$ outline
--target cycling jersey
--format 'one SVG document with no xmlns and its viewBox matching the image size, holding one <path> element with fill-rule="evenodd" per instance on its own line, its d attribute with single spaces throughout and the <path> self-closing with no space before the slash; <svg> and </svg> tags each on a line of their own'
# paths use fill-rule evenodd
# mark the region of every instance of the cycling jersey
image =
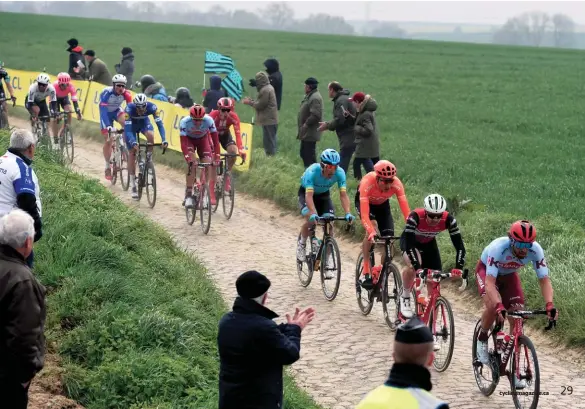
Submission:
<svg viewBox="0 0 585 409">
<path fill-rule="evenodd" d="M 51 105 L 56 104 L 57 98 L 55 89 L 52 84 L 48 84 L 43 92 L 39 91 L 37 82 L 34 82 L 29 88 L 27 103 L 38 103 L 46 100 L 47 97 L 51 97 L 50 98 Z"/>
<path fill-rule="evenodd" d="M 164 126 L 157 107 L 154 103 L 148 102 L 147 101 L 145 113 L 139 115 L 135 104 L 133 103 L 128 104 L 125 111 L 125 127 L 124 127 L 127 143 L 131 148 L 137 141 L 136 136 L 138 132 L 145 134 L 153 129 L 148 116 L 152 115 L 156 123 L 163 142 L 166 142 L 166 138 Z"/>
<path fill-rule="evenodd" d="M 328 192 L 331 187 L 337 182 L 340 191 L 346 191 L 346 177 L 345 172 L 339 165 L 337 168 L 335 173 L 330 179 L 326 179 L 322 174 L 321 165 L 318 163 L 314 163 L 306 169 L 301 178 L 301 187 L 307 191 L 312 192 L 316 195 Z"/>
<path fill-rule="evenodd" d="M 56 97 L 59 98 L 63 98 L 67 97 L 71 94 L 71 100 L 77 103 L 78 99 L 78 98 L 75 86 L 71 83 L 68 83 L 66 88 L 63 90 L 60 88 L 58 80 L 53 83 L 53 85 L 56 93 Z"/>
<path fill-rule="evenodd" d="M 199 139 L 207 137 L 210 133 L 213 141 L 213 148 L 216 154 L 220 154 L 220 146 L 218 138 L 218 133 L 213 118 L 206 114 L 198 126 L 190 116 L 183 117 L 180 122 L 180 136 L 192 139 Z"/>
<path fill-rule="evenodd" d="M 225 133 L 229 133 L 229 128 L 233 126 L 236 139 L 236 143 L 239 149 L 243 151 L 243 147 L 240 130 L 240 120 L 236 112 L 232 111 L 229 112 L 225 119 L 221 118 L 219 110 L 212 110 L 208 115 L 214 120 L 218 133 L 221 135 Z"/>
<path fill-rule="evenodd" d="M 0 69 L 0 94 L 4 94 L 3 93 L 3 86 L 2 81 L 3 79 L 5 83 L 8 84 L 10 83 L 10 77 L 8 73 L 5 69 L 1 68 Z"/>
<path fill-rule="evenodd" d="M 399 178 L 395 176 L 388 191 L 381 191 L 378 186 L 377 177 L 375 172 L 368 172 L 360 182 L 358 186 L 360 207 L 359 209 L 362 223 L 367 232 L 370 233 L 375 231 L 370 219 L 370 204 L 375 205 L 380 205 L 388 200 L 394 195 L 396 195 L 403 215 L 406 220 L 410 211 L 409 205 L 405 194 L 403 185 Z"/>
<path fill-rule="evenodd" d="M 541 279 L 548 276 L 549 272 L 545 258 L 543 249 L 538 242 L 534 242 L 532 248 L 528 249 L 528 253 L 526 257 L 522 259 L 517 258 L 512 251 L 510 239 L 504 236 L 493 240 L 483 251 L 481 255 L 481 262 L 487 266 L 486 273 L 493 277 L 503 276 L 511 274 L 530 262 L 532 262 L 538 278 Z"/>
<path fill-rule="evenodd" d="M 132 102 L 132 97 L 129 91 L 125 90 L 121 95 L 116 94 L 114 87 L 111 86 L 105 87 L 99 97 L 100 121 L 102 132 L 105 132 L 106 127 L 112 126 L 113 122 L 123 113 L 121 107 L 124 101 L 128 104 Z"/>
<path fill-rule="evenodd" d="M 444 409 L 449 407 L 447 403 L 436 398 L 430 393 L 423 389 L 416 388 L 392 387 L 385 385 L 381 385 L 369 393 L 356 407 L 356 409 Z"/>
<path fill-rule="evenodd" d="M 35 196 L 38 213 L 38 217 L 42 216 L 42 209 L 38 179 L 33 169 L 20 157 L 11 152 L 6 152 L 0 159 L 0 217 L 8 213 L 17 207 L 17 197 L 22 194 L 31 194 Z"/>
</svg>

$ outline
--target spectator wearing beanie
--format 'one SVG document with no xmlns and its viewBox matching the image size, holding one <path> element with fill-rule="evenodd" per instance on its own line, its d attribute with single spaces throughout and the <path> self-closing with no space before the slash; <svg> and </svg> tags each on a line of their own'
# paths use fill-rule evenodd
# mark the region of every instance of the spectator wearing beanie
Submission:
<svg viewBox="0 0 585 409">
<path fill-rule="evenodd" d="M 377 103 L 370 95 L 366 95 L 362 92 L 356 92 L 350 100 L 356 105 L 357 117 L 355 122 L 354 131 L 356 148 L 353 165 L 354 175 L 358 182 L 362 177 L 361 167 L 363 166 L 367 174 L 374 170 L 374 165 L 379 159 L 379 138 L 375 115 L 377 107 Z"/>
<path fill-rule="evenodd" d="M 83 48 L 79 44 L 77 39 L 72 38 L 67 41 L 67 44 L 70 46 L 65 50 L 69 52 L 69 67 L 67 72 L 70 74 L 71 78 L 79 80 L 83 79 L 82 75 L 78 72 L 85 69 L 85 61 L 83 55 L 82 56 Z"/>
<path fill-rule="evenodd" d="M 303 161 L 305 169 L 317 162 L 316 155 L 316 143 L 320 141 L 321 133 L 318 129 L 323 116 L 323 100 L 321 95 L 317 88 L 318 82 L 315 78 L 311 77 L 305 81 L 305 96 L 301 103 L 298 118 L 298 130 L 297 139 L 301 140 L 300 147 L 300 156 Z"/>
<path fill-rule="evenodd" d="M 135 68 L 134 63 L 134 57 L 132 49 L 129 47 L 123 47 L 121 51 L 122 56 L 121 63 L 115 65 L 116 73 L 124 75 L 127 79 L 127 83 L 130 89 L 133 87 L 133 76 Z"/>
<path fill-rule="evenodd" d="M 283 366 L 292 364 L 300 358 L 300 344 L 301 332 L 306 325 L 313 320 L 315 313 L 313 307 L 301 311 L 297 308 L 293 316 L 286 314 L 287 323 L 278 325 L 272 320 L 279 316 L 266 307 L 267 293 L 271 283 L 267 277 L 256 271 L 248 271 L 237 277 L 236 287 L 238 295 L 234 303 L 232 311 L 225 314 L 220 321 L 217 341 L 220 359 L 219 388 L 219 409 L 279 409 L 283 407 Z"/>
<path fill-rule="evenodd" d="M 84 72 L 84 78 L 89 79 L 93 81 L 107 86 L 112 84 L 112 77 L 110 74 L 106 64 L 99 58 L 97 58 L 94 50 L 87 50 L 84 54 L 86 58 L 87 64 L 87 71 Z"/>
</svg>

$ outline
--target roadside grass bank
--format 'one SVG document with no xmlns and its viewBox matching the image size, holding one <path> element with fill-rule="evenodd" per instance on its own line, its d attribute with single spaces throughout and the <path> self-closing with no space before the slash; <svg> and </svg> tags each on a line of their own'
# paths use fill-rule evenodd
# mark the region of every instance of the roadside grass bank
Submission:
<svg viewBox="0 0 585 409">
<path fill-rule="evenodd" d="M 63 387 L 67 395 L 89 409 L 117 408 L 124 409 L 185 408 L 217 408 L 218 358 L 216 347 L 217 323 L 227 307 L 203 267 L 195 259 L 178 249 L 165 230 L 127 207 L 96 180 L 86 178 L 59 164 L 55 154 L 39 150 L 34 164 L 42 188 L 44 236 L 35 246 L 35 273 L 48 290 L 47 345 L 52 345 L 61 358 Z M 297 388 L 291 378 L 286 377 L 286 408 L 319 408 L 306 393 Z M 1 131 L 0 140 L 5 147 L 8 143 L 8 132 Z"/>
</svg>

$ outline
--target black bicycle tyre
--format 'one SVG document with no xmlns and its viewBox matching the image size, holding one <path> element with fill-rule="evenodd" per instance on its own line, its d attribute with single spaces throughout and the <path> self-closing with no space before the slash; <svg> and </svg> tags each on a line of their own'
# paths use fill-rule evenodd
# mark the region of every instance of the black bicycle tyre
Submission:
<svg viewBox="0 0 585 409">
<path fill-rule="evenodd" d="M 323 244 L 323 249 L 321 255 L 320 272 L 322 289 L 325 297 L 328 301 L 333 301 L 336 297 L 338 293 L 340 284 L 342 270 L 341 267 L 341 261 L 339 248 L 334 238 L 332 237 L 327 237 Z M 334 254 L 334 258 L 337 268 L 337 275 L 335 284 L 334 289 L 330 295 L 327 294 L 326 285 L 325 273 L 327 256 L 329 249 L 333 249 Z"/>
<path fill-rule="evenodd" d="M 228 221 L 230 219 L 233 213 L 234 208 L 235 196 L 235 185 L 234 180 L 231 175 L 231 172 L 225 172 L 222 185 L 222 204 L 224 215 Z M 230 202 L 229 211 L 226 210 L 226 181 L 229 177 L 231 189 L 228 196 L 229 196 Z"/>
<path fill-rule="evenodd" d="M 123 190 L 127 191 L 130 185 L 130 175 L 128 170 L 129 156 L 127 149 L 124 147 L 119 147 L 120 153 L 120 164 L 118 164 L 118 171 L 120 174 L 120 179 Z M 127 175 L 124 177 L 124 169 Z"/>
<path fill-rule="evenodd" d="M 5 127 L 5 126 L 3 122 L 4 112 L 4 110 L 1 106 L 0 109 L 0 129 L 4 129 Z M 6 127 L 7 128 L 8 128 L 9 124 L 7 122 Z"/>
<path fill-rule="evenodd" d="M 371 297 L 371 293 L 364 289 L 361 285 L 360 279 L 363 267 L 363 255 L 361 251 L 356 262 L 355 279 L 356 295 L 358 306 L 363 315 L 367 316 L 371 311 L 373 307 L 374 302 L 374 298 Z M 369 301 L 367 305 L 363 305 L 361 294 L 362 290 L 367 293 Z"/>
<path fill-rule="evenodd" d="M 382 296 L 382 304 L 383 312 L 386 324 L 391 330 L 395 330 L 397 326 L 399 311 L 399 306 L 400 302 L 398 297 L 400 296 L 400 288 L 402 288 L 402 281 L 400 271 L 392 261 L 388 265 L 388 270 L 385 277 L 380 277 L 380 279 L 385 279 L 381 286 Z M 394 283 L 396 314 L 395 319 L 392 320 L 388 311 L 388 304 L 390 301 L 388 291 L 388 284 L 391 277 Z"/>
<path fill-rule="evenodd" d="M 297 265 L 297 272 L 300 282 L 303 287 L 308 287 L 312 280 L 314 271 L 313 267 L 313 263 L 306 258 L 305 261 L 300 261 L 295 257 Z M 307 272 L 308 278 L 304 281 L 302 277 L 303 271 L 302 269 L 303 265 L 307 265 Z M 306 246 L 311 246 L 310 237 L 306 241 Z M 297 238 L 297 246 L 300 241 L 301 237 L 300 232 Z M 305 252 L 305 257 L 307 257 L 306 250 Z"/>
<path fill-rule="evenodd" d="M 199 204 L 201 227 L 204 234 L 208 234 L 209 230 L 210 230 L 211 216 L 212 211 L 211 207 L 211 201 L 209 191 L 207 184 L 202 184 L 201 189 Z M 207 208 L 208 212 L 206 218 L 203 213 L 205 208 Z M 204 200 L 206 196 L 207 200 Z"/>
<path fill-rule="evenodd" d="M 214 185 L 214 191 L 216 199 L 216 204 L 212 206 L 211 206 L 213 214 L 214 213 L 215 213 L 219 207 L 219 205 L 221 194 L 221 190 L 223 187 L 223 182 L 220 184 L 219 185 L 216 178 L 216 181 Z"/>
<path fill-rule="evenodd" d="M 73 134 L 69 126 L 66 126 L 66 131 L 64 136 L 65 138 L 64 142 L 66 154 L 69 161 L 69 163 L 73 163 L 74 157 L 74 141 Z"/>
<path fill-rule="evenodd" d="M 478 372 L 480 366 L 484 366 L 480 362 L 477 366 L 473 364 L 477 361 L 477 344 L 478 336 L 481 326 L 481 319 L 479 319 L 475 327 L 473 336 L 472 341 L 472 364 L 474 375 L 475 380 L 478 387 L 480 391 L 484 396 L 488 397 L 493 394 L 499 383 L 499 362 L 493 362 L 490 369 L 492 372 L 492 380 L 490 386 L 487 388 L 482 388 L 479 379 L 480 375 Z M 495 335 L 493 335 L 494 343 L 495 346 Z M 492 358 L 490 355 L 490 361 Z"/>
<path fill-rule="evenodd" d="M 146 193 L 148 203 L 151 209 L 155 207 L 157 195 L 156 174 L 154 164 L 152 161 L 148 161 L 145 167 L 145 175 L 144 177 Z M 152 176 L 152 185 L 150 185 L 148 176 L 150 173 Z M 151 192 L 151 186 L 152 188 L 152 199 L 150 194 Z"/>
<path fill-rule="evenodd" d="M 531 340 L 525 335 L 521 335 L 517 341 L 518 348 L 514 352 L 510 358 L 512 362 L 511 367 L 511 372 L 509 378 L 514 405 L 518 409 L 535 409 L 538 407 L 540 388 L 540 373 L 538 360 L 535 348 Z M 527 395 L 518 395 L 516 388 L 514 379 L 516 371 L 516 362 L 515 355 L 522 352 L 521 345 L 525 345 L 533 356 L 534 367 L 533 370 L 533 384 L 534 386 L 533 401 L 529 408 L 524 408 L 519 401 L 518 396 L 529 396 Z"/>
<path fill-rule="evenodd" d="M 435 353 L 435 358 L 433 361 L 433 365 L 437 372 L 444 372 L 449 366 L 452 359 L 453 354 L 454 350 L 455 334 L 455 330 L 454 315 L 449 301 L 442 296 L 439 296 L 436 301 L 435 306 L 435 310 L 432 310 L 429 319 L 429 326 L 432 332 L 432 325 L 435 318 L 435 311 L 441 304 L 443 304 L 447 312 L 448 317 L 450 321 L 449 328 L 449 349 L 443 365 L 437 365 L 437 356 Z"/>
<path fill-rule="evenodd" d="M 185 206 L 185 213 L 188 225 L 193 225 L 194 222 L 196 218 L 197 211 L 196 198 L 192 196 L 193 201 L 193 205 L 190 209 Z"/>
</svg>

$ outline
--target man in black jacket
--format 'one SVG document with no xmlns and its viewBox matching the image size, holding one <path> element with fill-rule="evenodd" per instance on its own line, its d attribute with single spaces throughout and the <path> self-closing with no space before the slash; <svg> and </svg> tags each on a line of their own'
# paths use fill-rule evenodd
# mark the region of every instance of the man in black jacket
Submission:
<svg viewBox="0 0 585 409">
<path fill-rule="evenodd" d="M 264 63 L 265 68 L 267 73 L 269 77 L 269 83 L 274 87 L 277 103 L 277 110 L 280 111 L 281 105 L 282 94 L 283 84 L 283 78 L 281 73 L 279 70 L 279 63 L 277 59 L 273 58 L 268 58 Z M 249 83 L 251 87 L 256 87 L 256 79 L 250 79 Z"/>
<path fill-rule="evenodd" d="M 301 331 L 314 318 L 315 312 L 312 307 L 301 311 L 297 308 L 293 317 L 286 313 L 287 324 L 278 325 L 272 320 L 279 315 L 265 307 L 267 292 L 271 284 L 267 277 L 256 271 L 248 271 L 239 276 L 236 282 L 238 296 L 234 303 L 233 310 L 223 316 L 219 323 L 218 344 L 220 360 L 219 387 L 219 409 L 280 409 L 283 404 L 283 366 L 292 364 L 299 359 Z"/>
<path fill-rule="evenodd" d="M 43 368 L 45 351 L 44 325 L 46 317 L 45 298 L 45 289 L 32 274 L 25 260 L 33 250 L 34 222 L 30 215 L 18 208 L 0 218 L 0 399 L 2 408 L 11 409 L 26 409 L 28 404 L 28 390 L 32 379 Z"/>
<path fill-rule="evenodd" d="M 69 52 L 69 66 L 67 71 L 70 75 L 72 79 L 82 80 L 83 76 L 78 73 L 85 70 L 85 60 L 82 54 L 83 50 L 83 47 L 79 46 L 78 39 L 72 38 L 67 41 L 67 44 L 70 46 L 65 50 Z"/>
</svg>

